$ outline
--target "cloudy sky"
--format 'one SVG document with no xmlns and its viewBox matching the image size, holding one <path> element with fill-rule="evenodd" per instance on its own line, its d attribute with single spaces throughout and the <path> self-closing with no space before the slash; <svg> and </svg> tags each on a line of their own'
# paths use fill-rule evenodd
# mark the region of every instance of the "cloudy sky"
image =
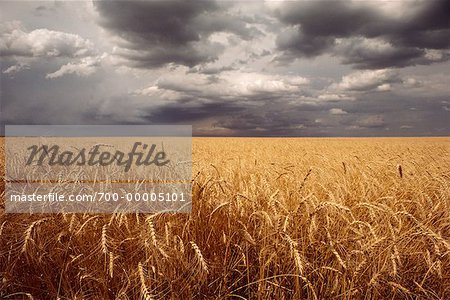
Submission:
<svg viewBox="0 0 450 300">
<path fill-rule="evenodd" d="M 192 124 L 195 135 L 256 136 L 381 136 L 450 135 L 450 1 L 336 1 L 178 1 L 42 2 L 0 2 L 1 116 L 3 124 Z"/>
</svg>

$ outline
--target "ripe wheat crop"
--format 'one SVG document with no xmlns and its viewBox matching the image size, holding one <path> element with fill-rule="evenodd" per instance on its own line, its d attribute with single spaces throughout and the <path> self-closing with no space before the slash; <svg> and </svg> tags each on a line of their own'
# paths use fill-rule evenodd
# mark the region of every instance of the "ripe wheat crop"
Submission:
<svg viewBox="0 0 450 300">
<path fill-rule="evenodd" d="M 5 299 L 450 299 L 450 138 L 309 139 L 265 138 L 195 138 L 193 144 L 193 208 L 191 214 L 73 214 L 33 215 L 0 213 L 0 298 Z"/>
</svg>

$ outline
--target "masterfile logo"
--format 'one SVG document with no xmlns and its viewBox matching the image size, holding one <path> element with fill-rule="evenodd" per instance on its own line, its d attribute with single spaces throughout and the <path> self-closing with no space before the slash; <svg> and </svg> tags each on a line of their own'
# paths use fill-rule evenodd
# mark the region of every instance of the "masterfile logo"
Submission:
<svg viewBox="0 0 450 300">
<path fill-rule="evenodd" d="M 66 166 L 76 165 L 79 166 L 85 165 L 94 166 L 107 166 L 113 164 L 124 167 L 124 171 L 128 172 L 133 164 L 138 166 L 143 165 L 148 166 L 154 164 L 157 166 L 165 166 L 170 162 L 165 152 L 156 150 L 157 146 L 156 144 L 149 145 L 141 142 L 135 142 L 130 152 L 127 153 L 117 150 L 113 153 L 110 151 L 104 151 L 100 150 L 101 145 L 96 145 L 90 150 L 82 147 L 78 152 L 68 151 L 60 151 L 59 145 L 33 145 L 27 148 L 31 152 L 25 165 L 37 165 L 42 166 L 45 161 L 49 165 L 56 165 L 58 164 Z"/>
</svg>

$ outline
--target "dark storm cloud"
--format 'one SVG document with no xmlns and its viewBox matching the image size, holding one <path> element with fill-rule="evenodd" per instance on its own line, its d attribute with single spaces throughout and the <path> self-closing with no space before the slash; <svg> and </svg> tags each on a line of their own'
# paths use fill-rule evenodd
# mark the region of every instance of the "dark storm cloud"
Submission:
<svg viewBox="0 0 450 300">
<path fill-rule="evenodd" d="M 285 103 L 267 103 L 262 107 L 256 107 L 248 106 L 242 111 L 224 118 L 219 118 L 213 125 L 218 128 L 228 129 L 232 131 L 234 135 L 249 136 L 271 136 L 320 135 L 323 125 L 316 122 L 316 118 L 328 110 L 331 104 L 324 102 L 316 105 L 300 104 L 293 103 L 289 104 Z"/>
<path fill-rule="evenodd" d="M 58 64 L 54 62 L 42 61 L 44 62 L 37 62 L 31 69 L 17 73 L 14 77 L 8 76 L 10 74 L 1 74 L 1 112 L 2 122 L 8 124 L 80 124 L 92 122 L 94 120 L 86 120 L 80 116 L 94 108 L 96 104 L 93 103 L 92 96 L 95 92 L 96 86 L 106 74 L 99 73 L 89 78 L 81 77 L 64 77 L 57 80 L 50 80 L 46 79 L 43 70 L 58 68 Z"/>
<path fill-rule="evenodd" d="M 2 123 L 18 124 L 193 124 L 194 134 L 210 135 L 261 136 L 358 136 L 446 134 L 450 133 L 449 76 L 449 42 L 448 1 L 288 1 L 283 3 L 246 1 L 152 1 L 115 1 L 74 3 L 66 2 L 57 9 L 51 5 L 26 2 L 2 4 L 2 11 L 5 21 L 0 27 Z M 272 14 L 275 5 L 279 7 L 278 13 Z M 274 59 L 286 64 L 271 64 Z M 291 62 L 301 56 L 308 59 Z M 421 66 L 395 69 L 415 65 Z"/>
<path fill-rule="evenodd" d="M 215 32 L 229 32 L 235 34 L 244 40 L 248 40 L 261 32 L 253 28 L 248 27 L 244 21 L 227 13 L 227 8 L 225 4 L 219 4 L 213 1 L 100 1 L 94 3 L 101 17 L 99 24 L 124 40 L 116 54 L 120 57 L 125 58 L 131 66 L 145 68 L 159 67 L 169 63 L 181 64 L 191 67 L 199 64 L 216 60 L 218 56 L 223 50 L 223 46 L 207 39 Z"/>
<path fill-rule="evenodd" d="M 363 69 L 367 68 L 371 69 L 395 67 L 404 67 L 417 64 L 428 64 L 432 62 L 424 58 L 425 50 L 414 47 L 386 47 L 383 49 L 377 49 L 376 46 L 372 48 L 368 45 L 364 43 L 364 39 L 360 38 L 352 38 L 347 41 L 342 43 L 341 45 L 337 45 L 334 50 L 336 54 L 342 56 L 342 64 L 351 64 L 358 69 Z M 448 59 L 443 57 L 441 60 Z"/>
<path fill-rule="evenodd" d="M 448 119 L 450 112 L 442 108 L 442 101 L 437 98 L 431 97 L 427 99 L 412 96 L 405 98 L 389 93 L 382 93 L 378 94 L 359 94 L 357 101 L 347 101 L 323 102 L 312 105 L 290 103 L 273 105 L 269 103 L 263 107 L 247 107 L 242 111 L 225 118 L 217 117 L 218 121 L 214 123 L 214 127 L 229 129 L 233 135 L 250 136 L 366 136 L 441 135 L 449 132 L 450 126 Z"/>
<path fill-rule="evenodd" d="M 349 136 L 358 132 L 359 134 L 378 135 L 383 131 L 383 135 L 440 135 L 450 130 L 450 125 L 448 121 L 449 113 L 443 110 L 440 106 L 440 97 L 428 97 L 425 99 L 419 96 L 413 96 L 403 97 L 390 93 L 382 93 L 378 94 L 364 94 L 360 95 L 358 101 L 352 102 L 342 102 L 339 104 L 342 109 L 348 112 L 348 114 L 342 115 L 339 120 L 339 124 L 334 124 L 335 128 L 347 128 Z"/>
<path fill-rule="evenodd" d="M 188 73 L 198 73 L 208 75 L 216 75 L 226 71 L 233 71 L 237 69 L 236 67 L 232 66 L 225 66 L 221 67 L 215 67 L 197 68 L 193 68 L 188 71 Z"/>
<path fill-rule="evenodd" d="M 234 114 L 244 109 L 243 107 L 236 104 L 232 104 L 220 102 L 214 103 L 182 103 L 183 101 L 179 103 L 166 105 L 149 110 L 149 112 L 143 116 L 143 119 L 150 123 L 161 124 L 177 124 L 202 120 L 212 117 L 219 117 L 225 115 Z"/>
<path fill-rule="evenodd" d="M 283 111 L 268 111 L 266 112 L 250 111 L 245 112 L 234 116 L 233 117 L 216 122 L 214 126 L 230 129 L 239 132 L 251 132 L 254 134 L 258 132 L 270 135 L 284 134 L 293 131 L 297 132 L 306 126 L 303 124 L 311 122 L 306 118 L 298 114 L 291 116 L 289 112 Z M 289 114 L 291 118 L 286 118 Z"/>
<path fill-rule="evenodd" d="M 276 12 L 279 20 L 290 27 L 280 33 L 277 39 L 277 48 L 285 53 L 278 60 L 285 60 L 297 57 L 311 57 L 326 53 L 336 54 L 343 57 L 343 62 L 347 64 L 353 64 L 358 68 L 371 68 L 400 67 L 419 64 L 428 64 L 449 59 L 449 53 L 435 53 L 429 54 L 429 50 L 447 50 L 450 46 L 450 22 L 448 22 L 448 13 L 450 9 L 450 1 L 426 1 L 408 3 L 413 13 L 400 16 L 391 16 L 363 3 L 350 3 L 346 1 L 301 1 L 297 2 L 288 2 Z M 362 38 L 369 40 L 366 44 L 361 42 Z"/>
<path fill-rule="evenodd" d="M 326 36 L 309 36 L 297 29 L 291 29 L 283 32 L 279 35 L 276 42 L 280 50 L 287 51 L 286 58 L 290 58 L 295 57 L 298 53 L 305 57 L 313 57 L 322 54 L 334 45 L 334 38 Z"/>
<path fill-rule="evenodd" d="M 43 17 L 44 16 L 49 16 L 55 11 L 55 7 L 56 7 L 60 4 L 56 3 L 55 4 L 54 6 L 38 5 L 34 10 L 34 15 L 37 16 Z"/>
</svg>

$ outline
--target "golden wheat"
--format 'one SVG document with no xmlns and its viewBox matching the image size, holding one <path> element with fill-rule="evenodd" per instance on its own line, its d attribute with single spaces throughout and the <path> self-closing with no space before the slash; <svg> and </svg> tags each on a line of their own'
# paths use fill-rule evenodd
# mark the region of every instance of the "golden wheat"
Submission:
<svg viewBox="0 0 450 300">
<path fill-rule="evenodd" d="M 90 214 L 86 213 L 41 215 L 11 214 L 0 212 L 0 298 L 11 299 L 441 299 L 450 300 L 450 138 L 360 139 L 312 139 L 196 138 L 193 143 L 193 208 L 190 214 Z M 54 190 L 71 188 L 65 182 L 54 185 Z M 83 179 L 87 174 L 75 173 Z M 112 178 L 115 171 L 107 175 Z"/>
</svg>

